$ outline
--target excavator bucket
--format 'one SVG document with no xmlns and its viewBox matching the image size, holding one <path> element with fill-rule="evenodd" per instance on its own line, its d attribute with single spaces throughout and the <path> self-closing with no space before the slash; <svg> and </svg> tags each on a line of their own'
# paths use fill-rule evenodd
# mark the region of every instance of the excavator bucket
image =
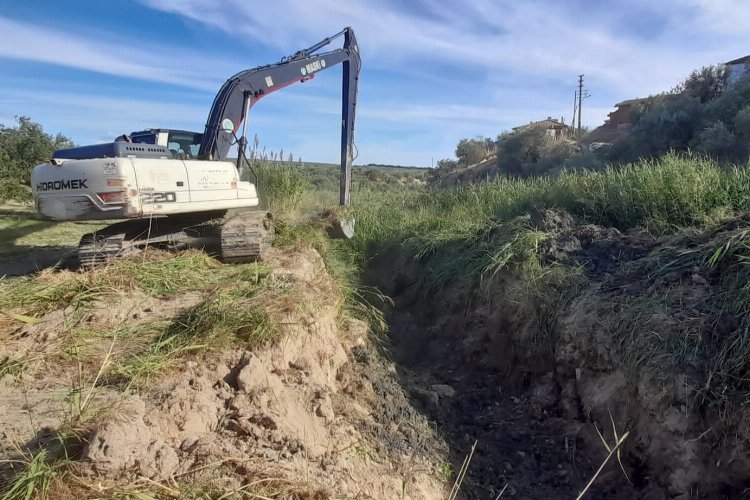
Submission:
<svg viewBox="0 0 750 500">
<path fill-rule="evenodd" d="M 354 218 L 335 218 L 331 223 L 327 229 L 327 235 L 333 239 L 351 239 L 354 235 L 354 230 L 355 222 Z"/>
<path fill-rule="evenodd" d="M 350 239 L 354 236 L 355 218 L 348 216 L 340 216 L 330 209 L 319 214 L 313 218 L 313 223 L 324 230 L 329 237 L 333 239 Z"/>
</svg>

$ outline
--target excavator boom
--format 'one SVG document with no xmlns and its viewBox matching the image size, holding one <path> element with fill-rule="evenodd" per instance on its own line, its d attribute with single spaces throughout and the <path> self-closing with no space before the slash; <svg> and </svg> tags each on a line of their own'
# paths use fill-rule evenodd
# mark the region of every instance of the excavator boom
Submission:
<svg viewBox="0 0 750 500">
<path fill-rule="evenodd" d="M 264 96 L 297 82 L 303 82 L 313 78 L 317 73 L 340 63 L 343 64 L 341 122 L 340 197 L 340 205 L 350 205 L 351 168 L 353 157 L 353 137 L 359 74 L 361 64 L 358 45 L 352 28 L 348 27 L 342 31 L 288 57 L 275 64 L 261 66 L 240 72 L 228 79 L 217 94 L 208 117 L 198 158 L 210 160 L 225 160 L 232 145 L 238 144 L 238 163 L 241 159 L 247 145 L 244 128 L 249 108 Z M 343 48 L 321 53 L 316 52 L 340 36 L 344 37 Z"/>
</svg>

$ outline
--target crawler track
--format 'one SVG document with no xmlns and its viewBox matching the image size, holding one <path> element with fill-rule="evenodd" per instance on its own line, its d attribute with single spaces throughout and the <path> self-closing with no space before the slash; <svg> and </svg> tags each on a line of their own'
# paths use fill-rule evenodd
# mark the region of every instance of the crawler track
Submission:
<svg viewBox="0 0 750 500">
<path fill-rule="evenodd" d="M 77 261 L 78 266 L 85 269 L 93 268 L 105 264 L 113 259 L 136 254 L 150 247 L 176 251 L 192 248 L 201 249 L 225 262 L 238 263 L 255 261 L 263 258 L 265 251 L 270 247 L 273 237 L 272 217 L 270 213 L 259 211 L 247 211 L 221 217 L 217 217 L 213 214 L 187 217 L 170 217 L 130 220 L 117 223 L 96 232 L 84 234 L 79 243 Z"/>
</svg>

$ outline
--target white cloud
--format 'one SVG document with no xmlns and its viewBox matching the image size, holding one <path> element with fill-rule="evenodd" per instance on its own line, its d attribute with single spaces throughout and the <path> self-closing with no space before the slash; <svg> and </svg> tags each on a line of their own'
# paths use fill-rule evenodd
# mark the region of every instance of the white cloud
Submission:
<svg viewBox="0 0 750 500">
<path fill-rule="evenodd" d="M 152 46 L 140 46 L 129 39 L 102 38 L 101 34 L 93 35 L 74 34 L 70 32 L 0 17 L 0 57 L 47 63 L 142 80 L 166 83 L 205 90 L 215 90 L 230 72 L 231 64 L 206 53 L 189 52 L 181 48 L 160 46 L 156 52 Z M 163 56 L 169 52 L 171 61 L 200 60 L 200 65 L 187 67 L 169 63 Z"/>
<path fill-rule="evenodd" d="M 723 35 L 738 35 L 747 40 L 748 25 L 750 27 L 750 4 L 745 0 L 680 0 L 681 3 L 694 9 L 693 14 L 690 18 L 691 28 Z M 746 43 L 746 51 L 750 53 L 750 44 Z"/>
<path fill-rule="evenodd" d="M 513 126 L 552 115 L 570 117 L 576 76 L 583 72 L 592 97 L 584 105 L 584 125 L 601 124 L 616 101 L 666 90 L 684 78 L 692 69 L 750 54 L 745 29 L 750 23 L 750 4 L 742 0 L 674 0 L 666 3 L 642 0 L 576 10 L 565 2 L 524 2 L 505 0 L 482 0 L 446 5 L 442 0 L 399 1 L 276 0 L 261 7 L 245 0 L 140 0 L 142 4 L 230 34 L 232 43 L 258 49 L 252 54 L 289 54 L 349 25 L 354 26 L 363 52 L 363 74 L 356 132 L 363 161 L 394 161 L 394 154 L 405 154 L 404 162 L 425 164 L 429 156 L 449 155 L 458 139 L 481 134 L 492 136 Z M 206 91 L 208 99 L 225 79 L 245 64 L 209 52 L 174 46 L 155 48 L 151 45 L 83 26 L 60 28 L 0 17 L 0 57 L 35 61 Z M 11 105 L 6 94 L 3 112 L 42 108 L 44 103 L 55 110 L 54 123 L 66 122 L 96 139 L 109 132 L 118 133 L 142 126 L 170 126 L 201 129 L 209 107 L 171 103 L 179 98 L 165 95 L 167 102 L 123 98 L 118 95 L 84 96 L 80 87 L 69 91 L 13 93 L 26 104 Z M 333 155 L 314 159 L 336 160 L 337 120 L 340 108 L 338 75 L 334 70 L 305 86 L 296 86 L 261 104 L 252 118 L 278 136 L 274 141 L 296 141 L 295 152 L 304 156 Z M 193 62 L 188 66 L 168 64 L 174 60 Z M 656 24 L 635 26 L 646 18 Z"/>
<path fill-rule="evenodd" d="M 394 68 L 408 63 L 413 72 L 430 71 L 430 64 L 463 65 L 495 72 L 513 72 L 520 76 L 538 76 L 562 80 L 579 73 L 595 78 L 624 95 L 664 90 L 697 66 L 714 63 L 718 53 L 740 47 L 740 41 L 735 41 L 732 47 L 686 46 L 684 38 L 696 33 L 725 28 L 729 24 L 735 33 L 750 14 L 749 3 L 729 0 L 679 0 L 699 8 L 694 16 L 686 16 L 673 4 L 653 7 L 686 22 L 687 26 L 670 25 L 672 32 L 653 40 L 623 35 L 621 30 L 616 32 L 618 12 L 611 12 L 610 24 L 586 21 L 585 12 L 576 12 L 560 2 L 521 2 L 478 0 L 461 6 L 445 4 L 434 0 L 415 4 L 430 12 L 446 12 L 442 17 L 419 15 L 413 9 L 406 13 L 400 5 L 361 1 L 309 0 L 305 2 L 278 0 L 259 9 L 256 5 L 238 0 L 215 2 L 209 7 L 204 0 L 142 0 L 149 7 L 174 13 L 223 30 L 233 35 L 242 35 L 288 52 L 298 49 L 300 40 L 314 41 L 347 25 L 353 25 L 361 42 L 365 67 Z M 482 29 L 471 29 L 472 24 Z"/>
<path fill-rule="evenodd" d="M 113 139 L 118 135 L 136 130 L 155 127 L 184 128 L 202 131 L 205 121 L 207 110 L 198 106 L 181 103 L 167 103 L 141 99 L 62 92 L 37 92 L 4 88 L 0 92 L 3 97 L 1 102 L 4 108 L 8 110 L 8 103 L 14 101 L 24 104 L 11 106 L 11 109 L 19 109 L 19 114 L 29 115 L 35 120 L 52 110 L 42 123 L 46 131 L 54 133 L 58 131 L 73 138 L 77 143 L 102 142 Z"/>
</svg>

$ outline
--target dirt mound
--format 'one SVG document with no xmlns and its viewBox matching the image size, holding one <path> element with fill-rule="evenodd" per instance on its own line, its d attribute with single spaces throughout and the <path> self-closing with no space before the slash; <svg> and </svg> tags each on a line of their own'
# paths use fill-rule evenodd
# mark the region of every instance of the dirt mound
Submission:
<svg viewBox="0 0 750 500">
<path fill-rule="evenodd" d="M 103 345 L 115 345 L 111 350 L 87 348 L 101 364 L 99 382 L 75 385 L 76 361 L 59 352 L 59 344 L 71 336 L 70 310 L 48 312 L 39 324 L 8 328 L 7 334 L 15 344 L 4 344 L 7 360 L 27 364 L 18 373 L 5 376 L 0 387 L 0 412 L 7 443 L 17 443 L 2 450 L 3 458 L 20 458 L 39 434 L 59 437 L 64 429 L 77 429 L 77 458 L 65 463 L 64 487 L 58 483 L 57 496 L 99 496 L 151 491 L 172 496 L 187 488 L 209 494 L 246 491 L 274 497 L 325 498 L 341 496 L 363 498 L 442 498 L 446 494 L 439 441 L 422 417 L 414 412 L 385 362 L 365 359 L 372 354 L 366 325 L 343 314 L 335 287 L 326 273 L 319 254 L 305 248 L 292 253 L 275 250 L 267 264 L 271 270 L 266 282 L 294 298 L 294 302 L 278 301 L 268 313 L 282 331 L 279 340 L 261 348 L 248 349 L 239 344 L 182 357 L 148 383 L 135 388 L 107 375 L 120 347 L 107 339 Z M 109 296 L 107 308 L 91 307 L 74 319 L 93 327 L 179 318 L 207 301 L 205 293 L 193 292 L 159 300 L 133 293 Z M 79 394 L 96 416 L 71 422 L 70 397 Z M 20 472 L 5 469 L 6 480 L 12 481 Z M 50 370 L 53 359 L 59 368 Z"/>
</svg>

